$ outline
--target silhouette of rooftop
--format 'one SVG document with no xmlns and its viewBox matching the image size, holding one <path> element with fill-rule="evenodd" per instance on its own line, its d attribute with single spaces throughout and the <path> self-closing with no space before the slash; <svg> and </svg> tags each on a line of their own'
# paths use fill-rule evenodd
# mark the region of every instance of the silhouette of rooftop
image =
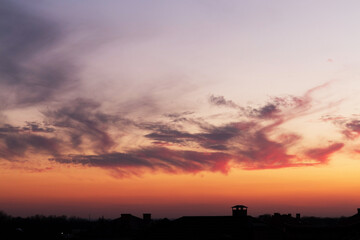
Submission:
<svg viewBox="0 0 360 240">
<path fill-rule="evenodd" d="M 243 205 L 234 205 L 232 211 L 240 212 L 244 215 L 212 216 L 184 216 L 174 220 L 164 219 L 151 219 L 151 213 L 144 213 L 142 218 L 127 213 L 116 219 L 108 220 L 101 218 L 97 221 L 86 220 L 52 216 L 48 217 L 40 216 L 30 217 L 25 219 L 12 217 L 0 212 L 0 230 L 2 239 L 35 239 L 42 240 L 53 239 L 96 240 L 105 239 L 112 240 L 116 239 L 137 240 L 146 239 L 197 240 L 201 239 L 212 240 L 232 239 L 253 240 L 271 239 L 282 240 L 316 240 L 320 239 L 333 240 L 351 240 L 360 239 L 360 209 L 353 216 L 337 218 L 300 217 L 298 212 L 294 218 L 290 213 L 284 214 L 278 213 L 262 215 L 258 217 L 247 216 L 247 207 Z"/>
<path fill-rule="evenodd" d="M 230 207 L 232 208 L 249 208 L 247 206 L 243 205 L 236 205 L 234 206 Z"/>
</svg>

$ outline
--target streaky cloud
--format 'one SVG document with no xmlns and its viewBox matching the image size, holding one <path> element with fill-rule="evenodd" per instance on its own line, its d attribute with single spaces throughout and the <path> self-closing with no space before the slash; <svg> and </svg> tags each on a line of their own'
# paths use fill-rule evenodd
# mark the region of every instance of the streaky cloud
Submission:
<svg viewBox="0 0 360 240">
<path fill-rule="evenodd" d="M 324 116 L 320 119 L 326 122 L 330 122 L 332 123 L 339 128 L 341 133 L 345 138 L 347 140 L 356 140 L 360 135 L 360 120 L 356 118 L 352 117 L 353 118 L 349 118 L 342 116 L 332 116 L 326 115 L 328 116 Z"/>
<path fill-rule="evenodd" d="M 61 149 L 62 141 L 54 137 L 40 135 L 36 134 L 17 131 L 13 131 L 14 128 L 8 128 L 12 130 L 10 131 L 0 133 L 0 158 L 12 161 L 20 157 L 26 157 L 27 153 L 31 151 L 38 153 L 43 153 L 49 155 L 56 155 L 60 153 Z"/>
<path fill-rule="evenodd" d="M 211 95 L 209 98 L 209 103 L 213 105 L 220 106 L 224 106 L 232 108 L 240 108 L 240 106 L 235 103 L 234 102 L 230 100 L 226 100 L 224 96 L 217 96 Z"/>
<path fill-rule="evenodd" d="M 75 84 L 74 71 L 74 66 L 64 55 L 51 53 L 63 36 L 63 33 L 58 24 L 48 19 L 38 16 L 12 1 L 0 0 L 0 88 L 2 107 L 11 108 L 30 106 L 50 100 L 67 90 Z"/>
<path fill-rule="evenodd" d="M 202 152 L 179 150 L 172 150 L 168 148 L 160 147 L 150 147 L 148 148 L 139 149 L 126 153 L 114 152 L 105 154 L 95 155 L 75 155 L 59 156 L 49 159 L 52 161 L 68 164 L 78 164 L 88 166 L 106 168 L 119 170 L 123 174 L 129 170 L 130 172 L 138 170 L 148 169 L 153 171 L 160 170 L 171 173 L 196 173 L 202 171 L 218 171 L 226 173 L 230 170 L 228 164 L 231 158 L 229 154 L 218 152 Z"/>
<path fill-rule="evenodd" d="M 340 150 L 344 147 L 344 143 L 334 143 L 330 145 L 330 146 L 322 148 L 316 148 L 310 149 L 306 151 L 306 155 L 311 158 L 317 161 L 317 163 L 322 164 L 328 163 L 330 155 Z"/>
<path fill-rule="evenodd" d="M 72 144 L 72 148 L 80 148 L 85 138 L 91 141 L 92 146 L 89 147 L 96 151 L 94 152 L 105 153 L 116 144 L 110 135 L 107 130 L 117 122 L 120 120 L 120 117 L 104 113 L 100 109 L 101 104 L 93 100 L 88 99 L 78 98 L 53 110 L 48 110 L 44 112 L 47 122 L 54 127 L 61 129 L 69 136 Z"/>
<path fill-rule="evenodd" d="M 0 128 L 0 143 L 3 147 L 0 153 L 0 157 L 9 160 L 29 154 L 34 151 L 48 155 L 49 160 L 58 164 L 79 165 L 86 167 L 97 167 L 107 169 L 117 176 L 123 176 L 140 175 L 147 171 L 159 171 L 176 174 L 181 173 L 198 173 L 203 171 L 227 173 L 233 168 L 239 168 L 248 170 L 311 166 L 328 163 L 330 157 L 344 147 L 345 143 L 336 143 L 326 147 L 298 148 L 303 138 L 301 134 L 295 131 L 280 131 L 283 124 L 294 119 L 298 119 L 322 108 L 317 107 L 313 109 L 312 94 L 326 85 L 311 89 L 299 97 L 289 96 L 272 98 L 262 106 L 256 108 L 249 106 L 243 107 L 237 106 L 238 115 L 226 122 L 216 124 L 208 122 L 205 117 L 199 118 L 194 118 L 194 112 L 189 111 L 178 113 L 161 114 L 167 118 L 161 121 L 147 121 L 140 119 L 128 119 L 117 114 L 105 113 L 101 103 L 95 100 L 84 98 L 78 98 L 52 106 L 42 112 L 45 118 L 43 123 L 33 122 L 28 122 L 22 127 L 3 124 Z M 127 128 L 140 132 L 140 138 L 145 143 L 132 147 L 119 145 L 120 140 L 112 135 L 113 130 L 117 130 Z M 358 122 L 344 122 L 342 126 L 357 131 Z M 220 105 L 228 104 L 229 100 L 215 99 Z"/>
</svg>

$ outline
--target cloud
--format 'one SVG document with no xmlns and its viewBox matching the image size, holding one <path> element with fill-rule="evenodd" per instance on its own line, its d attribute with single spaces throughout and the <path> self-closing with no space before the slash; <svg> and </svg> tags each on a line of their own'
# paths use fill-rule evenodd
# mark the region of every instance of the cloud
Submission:
<svg viewBox="0 0 360 240">
<path fill-rule="evenodd" d="M 50 133 L 55 132 L 55 128 L 52 127 L 42 126 L 42 124 L 35 122 L 26 122 L 26 126 L 22 128 L 23 131 L 27 131 L 43 133 Z"/>
<path fill-rule="evenodd" d="M 33 122 L 28 124 L 24 127 L 19 127 L 13 126 L 9 124 L 5 124 L 0 127 L 0 158 L 5 159 L 12 161 L 22 157 L 26 157 L 28 152 L 39 153 L 43 153 L 54 156 L 60 153 L 62 148 L 62 141 L 52 136 L 46 136 L 42 134 L 54 133 L 54 128 L 42 127 L 42 125 L 38 123 Z"/>
<path fill-rule="evenodd" d="M 166 146 L 173 144 L 183 146 L 196 146 L 204 149 L 204 151 L 220 151 L 233 156 L 233 162 L 241 166 L 246 169 L 255 169 L 278 168 L 300 166 L 310 166 L 315 164 L 309 162 L 307 158 L 310 157 L 318 163 L 324 163 L 327 158 L 332 152 L 326 152 L 332 150 L 335 152 L 340 145 L 333 145 L 329 149 L 318 148 L 302 151 L 298 150 L 290 154 L 291 148 L 300 142 L 302 138 L 302 135 L 290 132 L 278 134 L 279 127 L 286 122 L 320 110 L 323 108 L 312 109 L 312 94 L 328 85 L 324 84 L 307 91 L 303 96 L 297 97 L 292 96 L 280 97 L 274 97 L 266 104 L 260 108 L 244 107 L 238 107 L 240 114 L 246 117 L 245 120 L 216 126 L 202 123 L 198 124 L 199 131 L 194 133 L 187 132 L 173 125 L 159 124 L 154 124 L 150 129 L 152 132 L 144 136 L 155 141 L 158 146 L 161 142 Z M 215 97 L 211 96 L 210 103 L 217 105 L 226 105 L 233 102 L 221 97 Z"/>
<path fill-rule="evenodd" d="M 7 133 L 36 133 L 34 132 L 43 133 L 51 133 L 55 131 L 55 129 L 51 127 L 44 126 L 44 124 L 42 124 L 35 122 L 26 122 L 26 126 L 22 127 L 16 127 L 9 124 L 3 124 L 0 128 L 0 135 L 5 133 L 9 134 Z"/>
<path fill-rule="evenodd" d="M 62 155 L 66 152 L 78 153 L 84 150 L 93 152 L 97 154 L 102 154 L 107 153 L 117 144 L 109 132 L 112 127 L 118 128 L 130 122 L 117 116 L 104 113 L 101 108 L 101 104 L 93 100 L 79 98 L 67 103 L 61 103 L 59 107 L 56 107 L 52 110 L 49 109 L 43 112 L 45 118 L 44 123 L 32 122 L 25 122 L 25 126 L 13 126 L 9 124 L 3 124 L 0 128 L 0 158 L 12 161 L 17 158 L 21 157 L 26 158 L 32 154 L 40 153 L 50 156 Z"/>
<path fill-rule="evenodd" d="M 76 68 L 66 55 L 58 52 L 58 47 L 65 36 L 59 25 L 47 18 L 38 16 L 30 11 L 10 1 L 0 0 L 0 112 L 1 116 L 5 110 L 46 104 L 47 108 L 43 113 L 44 121 L 37 122 L 29 121 L 22 126 L 16 126 L 0 121 L 0 158 L 11 160 L 26 157 L 31 154 L 43 153 L 52 160 L 62 164 L 74 164 L 92 167 L 113 168 L 120 174 L 135 173 L 141 169 L 174 173 L 182 172 L 195 173 L 202 171 L 211 171 L 227 173 L 232 167 L 239 166 L 245 169 L 255 169 L 278 168 L 298 166 L 308 166 L 327 163 L 331 155 L 344 147 L 344 143 L 335 143 L 326 147 L 316 147 L 300 151 L 296 147 L 302 140 L 301 133 L 289 131 L 285 132 L 280 127 L 287 122 L 328 108 L 331 104 L 323 106 L 314 105 L 314 93 L 327 87 L 329 82 L 306 91 L 302 96 L 286 96 L 274 97 L 260 106 L 242 106 L 222 96 L 211 95 L 207 100 L 212 106 L 232 108 L 239 113 L 237 117 L 217 124 L 208 122 L 204 116 L 201 120 L 194 118 L 194 112 L 188 111 L 160 114 L 168 120 L 149 122 L 145 119 L 126 119 L 118 114 L 105 111 L 99 101 L 77 97 L 64 101 L 56 101 L 79 83 L 76 74 Z M 123 107 L 129 115 L 136 109 L 141 109 L 149 115 L 162 111 L 152 93 L 125 102 Z M 119 139 L 114 137 L 113 132 L 118 132 L 126 128 L 134 128 L 144 134 L 137 138 L 146 143 L 131 150 L 118 151 Z M 327 119 L 325 120 L 334 122 L 348 140 L 355 140 L 360 134 L 360 121 L 356 119 Z M 314 161 L 309 164 L 308 157 Z"/>
<path fill-rule="evenodd" d="M 320 164 L 327 164 L 330 156 L 344 147 L 344 143 L 335 143 L 327 147 L 312 148 L 301 151 L 297 150 L 294 154 L 289 154 L 289 149 L 301 140 L 301 136 L 296 134 L 284 134 L 275 140 L 271 139 L 261 130 L 260 130 L 251 135 L 249 134 L 245 142 L 243 142 L 243 149 L 239 151 L 237 162 L 246 169 L 270 169 L 275 168 L 298 167 L 312 166 Z M 309 162 L 308 158 L 313 160 Z"/>
<path fill-rule="evenodd" d="M 327 115 L 322 117 L 321 116 L 321 120 L 332 123 L 339 128 L 342 135 L 348 140 L 353 140 L 357 139 L 360 135 L 360 121 L 356 118 L 349 118 L 341 116 L 335 116 Z"/>
<path fill-rule="evenodd" d="M 124 153 L 115 152 L 111 153 L 96 155 L 75 155 L 61 156 L 53 158 L 51 160 L 59 163 L 74 164 L 78 164 L 86 166 L 98 167 L 110 169 L 117 169 L 123 172 L 127 170 L 132 171 L 136 170 L 140 171 L 146 169 L 155 171 L 158 170 L 171 173 L 197 173 L 201 171 L 210 171 L 227 173 L 230 170 L 228 165 L 231 158 L 231 156 L 227 154 L 219 152 L 202 152 L 178 150 L 173 150 L 161 147 L 150 147 L 148 148 L 140 149 Z"/>
<path fill-rule="evenodd" d="M 231 159 L 231 155 L 225 153 L 219 152 L 200 152 L 196 151 L 174 150 L 167 148 L 147 148 L 134 152 L 139 156 L 149 159 L 155 162 L 159 162 L 162 167 L 167 169 L 167 171 L 174 172 L 179 169 L 183 172 L 189 172 L 196 173 L 202 171 L 220 171 L 224 173 L 228 172 L 228 163 Z"/>
<path fill-rule="evenodd" d="M 270 99 L 270 101 L 263 106 L 257 108 L 247 107 L 245 113 L 245 115 L 249 117 L 256 118 L 264 120 L 281 120 L 280 125 L 282 123 L 304 115 L 309 113 L 308 111 L 311 109 L 312 105 L 311 106 L 312 100 L 311 94 L 314 90 L 312 89 L 306 92 L 303 96 L 298 97 L 294 96 L 274 97 Z"/>
<path fill-rule="evenodd" d="M 359 137 L 360 133 L 360 120 L 352 120 L 350 121 L 345 123 L 343 133 L 347 138 L 352 140 Z"/>
<path fill-rule="evenodd" d="M 239 155 L 238 162 L 243 164 L 246 169 L 253 169 L 276 168 L 291 167 L 293 164 L 298 165 L 298 163 L 293 163 L 297 156 L 288 154 L 288 144 L 278 141 L 271 140 L 261 131 L 257 131 L 252 135 L 249 134 L 239 150 Z"/>
<path fill-rule="evenodd" d="M 28 106 L 50 100 L 75 82 L 72 76 L 74 68 L 63 55 L 55 54 L 50 52 L 52 51 L 63 35 L 58 25 L 48 19 L 34 15 L 25 9 L 10 1 L 0 0 L 0 88 L 2 107 L 10 108 L 18 106 Z"/>
<path fill-rule="evenodd" d="M 77 154 L 73 155 L 59 156 L 51 159 L 59 163 L 99 167 L 113 170 L 121 176 L 136 174 L 146 170 L 157 171 L 162 171 L 170 173 L 196 173 L 202 171 L 210 171 L 227 173 L 233 167 L 240 167 L 247 170 L 313 166 L 326 163 L 331 155 L 342 148 L 345 144 L 337 143 L 325 148 L 312 148 L 301 151 L 292 149 L 302 140 L 302 135 L 292 132 L 278 133 L 279 127 L 286 122 L 305 115 L 311 110 L 312 102 L 311 93 L 316 90 L 312 89 L 300 97 L 287 96 L 273 98 L 261 108 L 244 107 L 238 108 L 240 113 L 244 113 L 243 109 L 247 109 L 244 120 L 216 125 L 208 123 L 204 119 L 200 121 L 195 120 L 188 116 L 182 121 L 135 123 L 137 127 L 148 132 L 143 137 L 153 141 L 153 146 L 135 148 L 135 149 L 123 152 L 104 152 L 100 154 L 88 155 Z M 184 118 L 188 113 L 180 114 L 166 114 L 171 119 Z M 80 115 L 92 116 L 88 112 Z M 194 150 L 180 150 L 183 148 L 189 148 Z M 77 113 L 86 108 L 80 107 Z M 68 111 L 61 111 L 62 116 Z M 191 132 L 185 129 L 194 129 Z M 59 120 L 59 115 L 54 118 Z"/>
<path fill-rule="evenodd" d="M 288 96 L 271 98 L 267 103 L 259 107 L 247 106 L 243 107 L 236 105 L 239 114 L 227 122 L 214 124 L 206 121 L 206 117 L 194 118 L 194 112 L 188 111 L 177 113 L 160 114 L 164 117 L 161 121 L 146 121 L 141 118 L 135 119 L 128 119 L 113 113 L 107 113 L 99 102 L 84 98 L 77 98 L 67 102 L 62 102 L 49 106 L 47 110 L 43 111 L 44 119 L 43 123 L 33 122 L 28 122 L 22 127 L 3 124 L 0 128 L 0 143 L 3 147 L 0 153 L 0 157 L 10 160 L 36 152 L 48 155 L 50 160 L 59 164 L 80 165 L 88 167 L 100 167 L 111 171 L 118 176 L 139 175 L 147 171 L 160 171 L 168 173 L 196 173 L 204 171 L 227 173 L 233 168 L 238 167 L 249 170 L 312 166 L 327 163 L 331 155 L 344 147 L 344 143 L 338 143 L 325 147 L 318 147 L 302 150 L 298 147 L 302 140 L 300 132 L 284 131 L 281 127 L 284 123 L 318 111 L 321 107 L 313 109 L 312 94 L 326 85 L 309 90 L 301 97 Z M 137 131 L 138 140 L 143 142 L 129 148 L 129 144 L 119 147 L 120 140 L 112 132 L 119 133 L 125 128 Z M 214 97 L 212 101 L 220 106 L 229 105 L 232 101 Z M 357 130 L 357 123 L 353 122 L 343 126 Z M 131 131 L 126 132 L 131 135 Z"/>
<path fill-rule="evenodd" d="M 197 137 L 192 134 L 185 132 L 173 129 L 169 126 L 163 125 L 154 126 L 153 124 L 152 128 L 155 128 L 152 133 L 146 134 L 145 137 L 154 140 L 161 141 L 169 143 L 183 143 L 187 141 L 192 140 Z"/>
<path fill-rule="evenodd" d="M 61 152 L 61 146 L 62 142 L 58 139 L 54 137 L 50 137 L 36 134 L 28 133 L 18 130 L 20 129 L 9 126 L 5 127 L 1 127 L 2 131 L 0 133 L 0 158 L 6 159 L 12 161 L 21 158 L 26 157 L 28 152 L 30 151 L 34 153 L 41 153 L 54 156 Z"/>
<path fill-rule="evenodd" d="M 202 171 L 206 171 L 227 173 L 234 167 L 240 167 L 247 170 L 313 166 L 327 163 L 330 156 L 341 149 L 345 145 L 341 143 L 337 143 L 325 148 L 312 148 L 296 154 L 288 154 L 289 147 L 297 143 L 302 138 L 295 134 L 283 134 L 276 140 L 272 140 L 264 133 L 262 128 L 258 128 L 252 124 L 247 124 L 243 123 L 232 126 L 238 129 L 237 134 L 233 136 L 217 137 L 208 137 L 207 142 L 210 138 L 216 141 L 233 141 L 223 145 L 227 147 L 224 149 L 215 149 L 209 146 L 208 150 L 199 148 L 198 151 L 173 149 L 171 146 L 164 145 L 159 147 L 158 142 L 152 147 L 140 148 L 125 152 L 116 152 L 94 155 L 78 155 L 56 156 L 50 160 L 65 164 L 73 164 L 94 167 L 99 167 L 114 171 L 120 176 L 137 175 L 147 170 L 154 171 L 161 171 L 169 173 L 197 173 Z M 163 143 L 173 142 L 178 143 L 179 141 L 174 140 L 176 136 L 181 136 L 181 141 L 188 141 L 197 143 L 201 145 L 205 140 L 198 136 L 201 134 L 186 134 L 173 131 L 171 136 L 161 137 Z M 309 162 L 309 158 L 315 161 Z M 239 129 L 243 130 L 240 135 Z M 219 129 L 227 129 L 223 127 Z"/>
<path fill-rule="evenodd" d="M 121 118 L 117 116 L 104 113 L 100 110 L 101 104 L 93 100 L 78 98 L 54 110 L 48 110 L 44 112 L 47 122 L 52 126 L 65 131 L 66 135 L 70 136 L 71 143 L 73 148 L 80 148 L 86 138 L 91 144 L 89 148 L 99 153 L 105 153 L 116 144 L 108 132 L 109 128 L 121 120 Z"/>
<path fill-rule="evenodd" d="M 281 112 L 281 110 L 274 104 L 268 104 L 258 109 L 254 109 L 253 112 L 254 115 L 259 118 L 266 119 L 276 118 L 277 116 L 275 115 Z"/>
<path fill-rule="evenodd" d="M 228 150 L 226 145 L 229 140 L 239 135 L 239 128 L 230 123 L 222 126 L 218 126 L 218 127 L 208 124 L 208 126 L 202 126 L 202 132 L 195 133 L 191 133 L 175 129 L 169 125 L 163 124 L 152 124 L 147 126 L 147 130 L 148 129 L 152 130 L 152 133 L 144 135 L 145 137 L 153 140 L 160 141 L 167 143 L 172 143 L 180 145 L 191 145 L 196 144 L 202 147 L 207 149 L 218 150 Z"/>
<path fill-rule="evenodd" d="M 310 149 L 306 151 L 306 155 L 311 158 L 315 160 L 320 164 L 328 163 L 330 155 L 340 150 L 344 147 L 344 144 L 342 143 L 335 143 L 325 148 L 316 148 Z"/>
<path fill-rule="evenodd" d="M 205 148 L 216 150 L 227 150 L 229 141 L 238 136 L 241 135 L 241 130 L 236 126 L 232 123 L 217 127 L 212 127 L 204 132 L 203 133 L 199 133 L 196 135 L 201 146 Z"/>
<path fill-rule="evenodd" d="M 68 103 L 61 103 L 59 107 L 49 110 L 43 112 L 45 118 L 44 123 L 32 122 L 25 122 L 25 126 L 13 126 L 9 124 L 4 124 L 0 126 L 0 158 L 6 159 L 12 161 L 16 158 L 21 157 L 26 158 L 28 155 L 40 153 L 52 156 L 63 154 L 63 151 L 78 152 L 84 149 L 100 154 L 108 152 L 116 143 L 108 132 L 111 127 L 117 127 L 120 122 L 124 120 L 117 116 L 104 113 L 101 109 L 101 104 L 92 100 L 86 99 L 76 99 Z"/>
<path fill-rule="evenodd" d="M 239 108 L 239 106 L 232 101 L 230 100 L 226 100 L 224 96 L 217 96 L 211 95 L 209 98 L 209 103 L 213 105 L 220 106 L 224 106 L 232 108 Z"/>
<path fill-rule="evenodd" d="M 172 119 L 173 122 L 178 122 L 185 121 L 189 120 L 185 117 L 192 114 L 195 112 L 189 111 L 184 111 L 186 112 L 177 113 L 173 113 L 165 114 L 164 116 L 168 117 L 168 118 Z"/>
<path fill-rule="evenodd" d="M 20 131 L 19 127 L 15 127 L 9 124 L 4 124 L 4 125 L 0 127 L 0 136 L 4 134 L 5 133 L 16 133 Z"/>
</svg>

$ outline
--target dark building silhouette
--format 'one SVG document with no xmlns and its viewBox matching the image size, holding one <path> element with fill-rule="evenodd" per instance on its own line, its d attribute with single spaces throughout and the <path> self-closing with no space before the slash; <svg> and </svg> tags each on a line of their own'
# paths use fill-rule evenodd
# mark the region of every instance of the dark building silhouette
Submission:
<svg viewBox="0 0 360 240">
<path fill-rule="evenodd" d="M 226 216 L 185 216 L 174 220 L 164 219 L 152 219 L 150 213 L 143 213 L 143 219 L 129 214 L 123 214 L 118 218 L 111 221 L 100 217 L 97 221 L 93 220 L 51 216 L 47 217 L 37 215 L 32 217 L 24 218 L 14 218 L 5 214 L 0 211 L 0 233 L 1 239 L 9 239 L 20 240 L 31 239 L 46 240 L 50 239 L 59 240 L 105 240 L 150 240 L 154 239 L 159 240 L 196 240 L 227 240 L 231 239 L 246 240 L 317 240 L 321 239 L 332 240 L 360 240 L 360 207 L 353 216 L 337 218 L 305 217 L 300 217 L 300 212 L 295 215 L 278 213 L 262 215 L 256 218 L 247 215 L 247 207 L 243 205 L 234 205 L 232 209 L 233 214 Z"/>
<path fill-rule="evenodd" d="M 246 217 L 247 215 L 247 208 L 249 207 L 242 205 L 236 205 L 232 207 L 232 216 L 237 217 Z"/>
<path fill-rule="evenodd" d="M 113 220 L 113 222 L 116 226 L 117 228 L 122 230 L 123 231 L 136 231 L 142 229 L 146 226 L 150 224 L 152 222 L 150 213 L 144 213 L 142 219 L 131 214 L 121 214 L 121 217 Z"/>
<path fill-rule="evenodd" d="M 253 239 L 253 232 L 252 228 L 253 224 L 256 220 L 248 216 L 247 215 L 247 207 L 243 205 L 236 205 L 232 207 L 232 216 L 185 216 L 175 220 L 173 222 L 170 236 L 167 236 L 168 239 L 185 239 L 189 240 L 194 239 L 219 239 L 217 240 L 226 239 Z"/>
</svg>

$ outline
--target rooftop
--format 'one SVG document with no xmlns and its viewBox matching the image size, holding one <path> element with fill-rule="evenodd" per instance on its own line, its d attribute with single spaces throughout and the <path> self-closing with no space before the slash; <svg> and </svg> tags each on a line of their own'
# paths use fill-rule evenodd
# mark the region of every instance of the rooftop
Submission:
<svg viewBox="0 0 360 240">
<path fill-rule="evenodd" d="M 247 206 L 243 205 L 236 205 L 234 206 L 230 207 L 232 208 L 249 208 Z"/>
</svg>

